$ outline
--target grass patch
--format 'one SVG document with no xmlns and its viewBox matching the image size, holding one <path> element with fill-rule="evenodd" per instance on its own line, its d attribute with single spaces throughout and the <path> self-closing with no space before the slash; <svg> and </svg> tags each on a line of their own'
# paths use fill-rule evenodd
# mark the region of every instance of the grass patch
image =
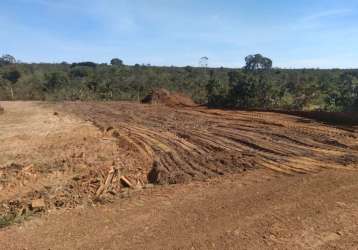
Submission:
<svg viewBox="0 0 358 250">
<path fill-rule="evenodd" d="M 34 214 L 31 212 L 27 212 L 22 215 L 16 215 L 12 214 L 4 215 L 0 216 L 0 229 L 10 226 L 14 224 L 18 224 L 23 222 L 32 216 Z"/>
<path fill-rule="evenodd" d="M 4 228 L 11 225 L 15 223 L 16 216 L 11 215 L 8 215 L 4 216 L 0 216 L 0 228 Z"/>
</svg>

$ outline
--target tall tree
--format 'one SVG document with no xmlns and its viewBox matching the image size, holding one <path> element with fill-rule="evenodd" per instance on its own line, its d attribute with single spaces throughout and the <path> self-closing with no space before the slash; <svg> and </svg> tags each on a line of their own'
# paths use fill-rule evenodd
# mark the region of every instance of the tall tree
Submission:
<svg viewBox="0 0 358 250">
<path fill-rule="evenodd" d="M 242 107 L 246 108 L 254 106 L 255 97 L 256 89 L 256 78 L 254 74 L 249 74 L 242 72 L 234 71 L 228 73 L 230 88 L 229 95 L 229 102 L 231 106 Z"/>
<path fill-rule="evenodd" d="M 18 70 L 14 68 L 15 69 L 10 69 L 10 70 L 5 72 L 2 77 L 9 82 L 10 82 L 10 86 L 11 96 L 13 100 L 14 98 L 14 96 L 13 85 L 16 84 L 16 83 L 21 76 L 21 74 Z"/>
<path fill-rule="evenodd" d="M 2 65 L 6 65 L 15 64 L 16 62 L 15 56 L 14 58 L 13 56 L 6 54 L 8 55 L 2 55 L 4 56 L 0 57 L 0 66 Z"/>
<path fill-rule="evenodd" d="M 208 103 L 207 101 L 208 106 L 213 107 L 222 107 L 227 105 L 227 98 L 228 86 L 223 84 L 221 80 L 216 79 L 213 69 L 210 72 L 210 78 L 206 87 L 208 98 Z"/>
<path fill-rule="evenodd" d="M 260 54 L 255 54 L 257 55 L 250 55 L 245 58 L 245 60 L 246 64 L 245 69 L 250 71 L 261 70 L 267 70 L 271 69 L 273 64 L 271 59 L 265 57 Z"/>
<path fill-rule="evenodd" d="M 110 63 L 111 63 L 112 66 L 123 66 L 123 61 L 121 59 L 117 58 L 113 58 Z"/>
</svg>

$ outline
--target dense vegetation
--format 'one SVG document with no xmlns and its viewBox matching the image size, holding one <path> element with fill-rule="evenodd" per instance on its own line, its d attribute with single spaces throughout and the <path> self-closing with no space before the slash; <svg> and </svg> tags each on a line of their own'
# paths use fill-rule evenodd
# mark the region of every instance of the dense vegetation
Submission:
<svg viewBox="0 0 358 250">
<path fill-rule="evenodd" d="M 330 70 L 308 69 L 282 69 L 272 68 L 272 61 L 260 55 L 249 56 L 245 58 L 246 66 L 242 69 L 212 68 L 178 67 L 158 67 L 147 65 L 136 65 L 132 66 L 124 65 L 121 59 L 112 59 L 110 64 L 96 64 L 92 62 L 51 64 L 29 64 L 17 62 L 12 56 L 7 55 L 0 58 L 0 100 L 140 100 L 152 89 L 162 87 L 175 91 L 180 91 L 192 96 L 197 103 L 206 103 L 210 106 L 217 107 L 228 107 L 309 110 L 322 110 L 333 111 L 358 110 L 358 70 L 346 70 L 334 69 Z"/>
</svg>

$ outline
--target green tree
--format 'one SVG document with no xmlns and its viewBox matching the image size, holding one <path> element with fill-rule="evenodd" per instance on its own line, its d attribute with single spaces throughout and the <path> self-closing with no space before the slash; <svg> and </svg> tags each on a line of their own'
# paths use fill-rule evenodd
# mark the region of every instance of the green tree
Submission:
<svg viewBox="0 0 358 250">
<path fill-rule="evenodd" d="M 358 96 L 354 101 L 352 106 L 351 109 L 353 111 L 358 111 Z"/>
<path fill-rule="evenodd" d="M 21 76 L 20 70 L 19 72 L 16 68 L 14 68 L 5 72 L 2 77 L 10 83 L 10 86 L 11 98 L 14 99 L 14 94 L 13 87 Z"/>
<path fill-rule="evenodd" d="M 65 86 L 69 83 L 69 79 L 66 73 L 62 72 L 52 72 L 50 73 L 46 73 L 45 76 L 45 80 L 43 85 L 44 85 L 46 92 L 51 92 L 55 90 L 57 88 Z"/>
<path fill-rule="evenodd" d="M 231 106 L 242 107 L 246 108 L 254 106 L 254 100 L 256 91 L 255 87 L 256 83 L 256 79 L 253 74 L 248 74 L 243 72 L 235 71 L 237 72 L 229 72 L 229 80 L 230 88 L 228 97 L 228 101 Z"/>
<path fill-rule="evenodd" d="M 92 67 L 86 66 L 76 66 L 71 69 L 70 74 L 72 78 L 84 78 L 92 76 L 94 73 L 94 69 Z"/>
<path fill-rule="evenodd" d="M 271 59 L 265 57 L 260 54 L 255 54 L 257 55 L 250 55 L 245 58 L 245 60 L 246 64 L 245 69 L 250 71 L 261 70 L 267 70 L 271 69 L 273 64 Z"/>
<path fill-rule="evenodd" d="M 213 107 L 222 107 L 227 105 L 227 98 L 228 90 L 227 85 L 223 84 L 222 81 L 219 80 L 215 78 L 213 69 L 210 72 L 210 79 L 207 84 L 206 87 L 208 98 L 208 103 L 207 101 L 208 106 Z"/>
<path fill-rule="evenodd" d="M 270 74 L 261 73 L 261 74 L 256 77 L 258 78 L 255 82 L 256 86 L 254 88 L 255 94 L 257 101 L 256 103 L 257 107 L 264 108 L 271 108 L 277 106 L 278 100 L 280 94 L 279 87 L 275 86 L 271 78 Z"/>
<path fill-rule="evenodd" d="M 2 55 L 4 56 L 0 57 L 0 66 L 4 65 L 8 65 L 15 64 L 16 62 L 16 61 L 15 57 L 14 57 L 10 55 Z"/>
<path fill-rule="evenodd" d="M 117 58 L 113 58 L 110 63 L 111 63 L 112 66 L 123 66 L 123 61 L 122 60 Z"/>
<path fill-rule="evenodd" d="M 339 88 L 337 85 L 332 85 L 326 98 L 326 102 L 330 110 L 337 111 L 343 111 L 351 108 L 355 106 L 356 99 L 358 98 L 358 78 L 352 74 L 345 72 L 339 78 L 340 84 Z"/>
</svg>

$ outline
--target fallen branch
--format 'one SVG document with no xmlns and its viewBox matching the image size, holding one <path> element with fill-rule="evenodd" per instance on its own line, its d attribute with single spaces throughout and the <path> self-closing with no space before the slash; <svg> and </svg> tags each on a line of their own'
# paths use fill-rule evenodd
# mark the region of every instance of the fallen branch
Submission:
<svg viewBox="0 0 358 250">
<path fill-rule="evenodd" d="M 105 183 L 102 184 L 97 191 L 96 194 L 97 197 L 101 196 L 104 192 L 108 190 L 108 189 L 112 183 L 113 179 L 115 175 L 120 175 L 119 172 L 119 170 L 113 167 L 112 167 L 108 174 L 107 178 L 106 179 Z"/>
<path fill-rule="evenodd" d="M 133 188 L 133 184 L 124 176 L 122 176 L 121 175 L 120 180 L 124 182 L 124 184 L 131 188 Z"/>
</svg>

